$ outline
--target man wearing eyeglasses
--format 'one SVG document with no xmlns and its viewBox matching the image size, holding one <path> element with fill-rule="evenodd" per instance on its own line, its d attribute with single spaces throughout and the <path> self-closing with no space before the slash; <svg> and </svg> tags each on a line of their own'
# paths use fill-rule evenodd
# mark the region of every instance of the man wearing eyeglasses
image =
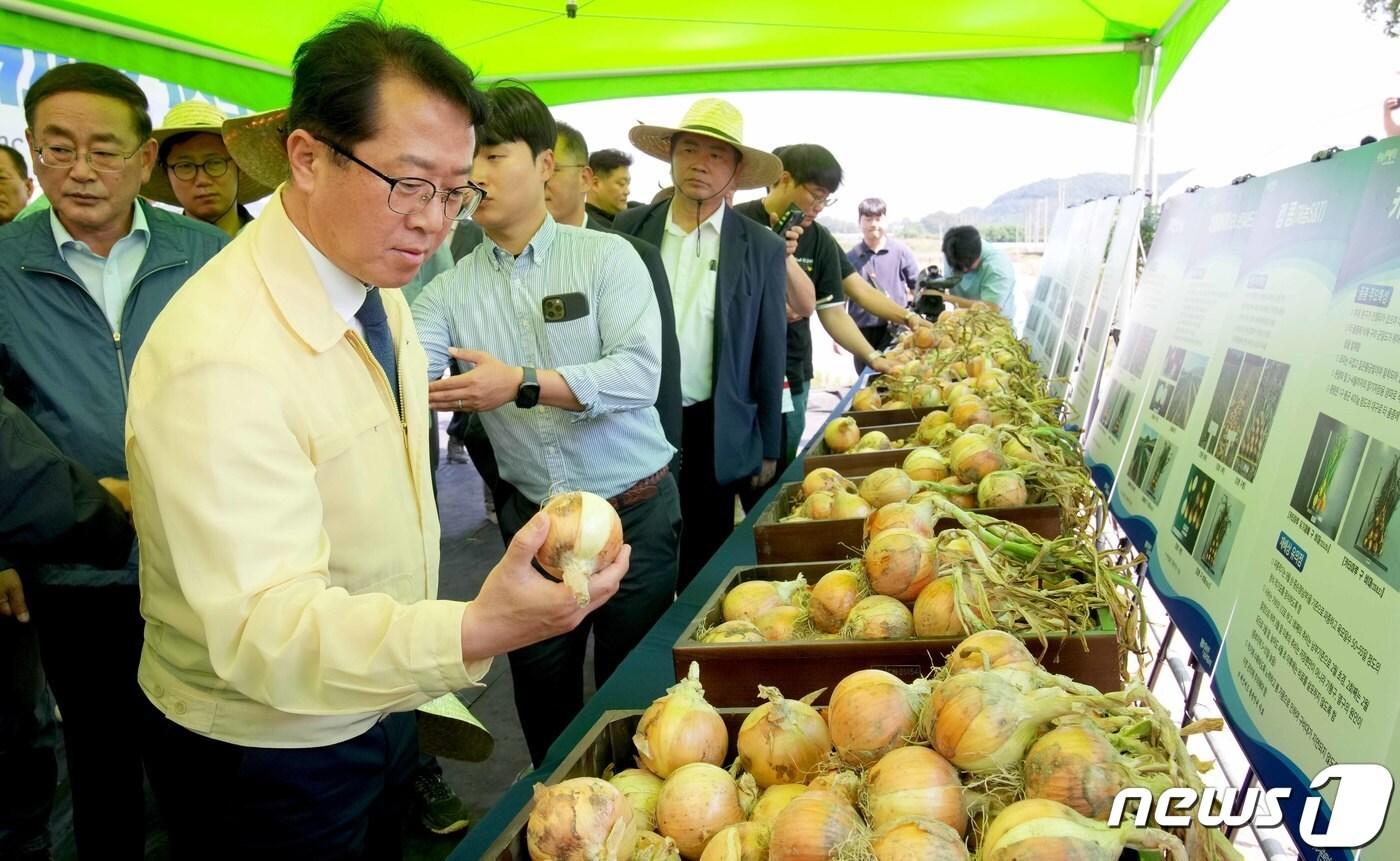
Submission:
<svg viewBox="0 0 1400 861">
<path fill-rule="evenodd" d="M 549 531 L 545 514 L 526 523 L 471 602 L 438 600 L 439 526 L 427 470 L 427 363 L 400 292 L 457 219 L 469 217 L 483 194 L 467 179 L 484 102 L 466 65 L 422 32 L 353 14 L 339 18 L 296 50 L 290 108 L 226 122 L 223 139 L 240 167 L 276 191 L 259 217 L 187 285 L 158 322 L 133 376 L 127 440 L 147 627 L 138 680 L 149 702 L 150 774 L 176 858 L 400 858 L 401 822 L 417 760 L 414 708 L 451 692 L 479 684 L 494 656 L 572 629 L 611 596 L 628 565 L 630 549 L 590 580 L 591 604 L 582 611 L 566 586 L 537 576 L 530 562 Z"/>
<path fill-rule="evenodd" d="M 0 228 L 0 386 L 62 453 L 95 475 L 123 479 L 128 475 L 122 440 L 130 370 L 156 317 L 191 275 L 224 246 L 227 238 L 216 229 L 138 201 L 138 191 L 153 169 L 156 151 L 144 93 L 124 74 L 101 65 L 79 63 L 57 66 L 36 80 L 25 95 L 26 136 L 35 175 L 52 208 Z M 62 711 L 78 850 L 86 857 L 140 857 L 144 846 L 144 794 L 139 729 L 143 703 L 135 678 L 142 641 L 135 546 L 127 564 L 114 570 L 73 564 L 36 566 L 22 573 L 48 681 Z"/>
</svg>

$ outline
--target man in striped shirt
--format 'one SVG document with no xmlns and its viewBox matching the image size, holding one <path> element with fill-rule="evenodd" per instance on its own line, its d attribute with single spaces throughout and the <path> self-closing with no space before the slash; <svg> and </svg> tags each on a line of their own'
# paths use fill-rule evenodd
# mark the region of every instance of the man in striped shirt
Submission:
<svg viewBox="0 0 1400 861">
<path fill-rule="evenodd" d="M 595 637 L 594 679 L 600 686 L 674 599 L 681 518 L 678 490 L 668 467 L 673 455 L 655 408 L 661 370 L 661 321 L 650 277 L 637 252 L 621 237 L 555 223 L 546 210 L 545 185 L 554 171 L 555 122 L 544 104 L 524 86 L 500 85 L 488 92 L 489 120 L 480 130 L 471 179 L 487 191 L 473 218 L 484 230 L 486 239 L 452 269 L 429 284 L 412 308 L 432 380 L 441 375 L 452 357 L 472 367 L 468 372 L 431 383 L 429 401 L 434 409 L 478 411 L 495 452 L 501 478 L 519 490 L 497 508 L 503 533 L 514 534 L 552 493 L 585 489 L 610 500 L 619 511 L 632 564 L 615 597 L 571 633 L 510 653 L 516 705 L 533 762 L 540 763 L 552 742 L 583 705 L 582 667 L 590 627 Z"/>
</svg>

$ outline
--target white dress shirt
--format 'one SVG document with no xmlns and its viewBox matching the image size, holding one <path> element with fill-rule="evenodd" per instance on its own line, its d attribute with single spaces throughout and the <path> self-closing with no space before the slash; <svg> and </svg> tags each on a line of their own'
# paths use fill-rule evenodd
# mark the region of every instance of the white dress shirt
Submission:
<svg viewBox="0 0 1400 861">
<path fill-rule="evenodd" d="M 106 257 L 98 256 L 86 242 L 75 239 L 62 224 L 53 208 L 48 211 L 55 241 L 61 256 L 79 277 L 87 291 L 102 310 L 113 332 L 120 334 L 122 312 L 149 244 L 150 233 L 144 212 L 139 202 L 134 204 L 132 223 L 128 234 L 117 241 Z"/>
<path fill-rule="evenodd" d="M 662 238 L 660 251 L 672 290 L 677 332 L 682 360 L 680 378 L 683 407 L 710 399 L 713 395 L 714 335 L 717 277 L 720 236 L 726 207 L 722 205 L 695 230 L 688 233 L 676 225 L 673 216 L 675 201 L 673 197 Z"/>
<path fill-rule="evenodd" d="M 306 249 L 319 280 L 337 314 L 345 320 L 349 328 L 363 339 L 364 335 L 363 327 L 355 315 L 363 304 L 367 293 L 365 285 L 339 268 L 315 247 L 293 224 L 294 231 Z"/>
</svg>

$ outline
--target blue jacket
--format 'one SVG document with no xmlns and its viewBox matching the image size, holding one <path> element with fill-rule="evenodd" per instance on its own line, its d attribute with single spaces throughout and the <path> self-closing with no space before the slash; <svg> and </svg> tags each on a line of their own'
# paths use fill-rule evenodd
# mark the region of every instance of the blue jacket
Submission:
<svg viewBox="0 0 1400 861">
<path fill-rule="evenodd" d="M 133 361 L 153 321 L 184 282 L 228 243 L 227 235 L 209 225 L 141 202 L 150 232 L 149 245 L 123 310 L 120 334 L 113 333 L 105 315 L 58 252 L 48 215 L 40 213 L 0 227 L 0 384 L 9 399 L 23 410 L 64 455 L 78 462 L 96 476 L 126 478 L 124 441 L 128 378 Z M 137 582 L 135 546 L 126 569 L 112 571 L 74 565 L 41 567 L 36 573 L 46 582 L 68 585 L 100 585 Z"/>
<path fill-rule="evenodd" d="M 774 232 L 726 207 L 720 236 L 714 341 L 715 480 L 725 485 L 758 473 L 763 459 L 779 460 L 783 445 L 782 390 L 785 377 L 786 337 L 786 277 L 783 241 Z M 627 209 L 615 217 L 612 229 L 638 237 L 660 248 L 671 201 Z"/>
</svg>

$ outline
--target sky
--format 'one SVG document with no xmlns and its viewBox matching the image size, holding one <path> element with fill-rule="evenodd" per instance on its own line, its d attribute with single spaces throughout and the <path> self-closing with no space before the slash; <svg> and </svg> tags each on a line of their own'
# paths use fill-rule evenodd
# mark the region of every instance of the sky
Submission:
<svg viewBox="0 0 1400 861">
<path fill-rule="evenodd" d="M 1354 147 L 1366 133 L 1382 137 L 1381 102 L 1388 95 L 1400 96 L 1400 39 L 1386 38 L 1380 23 L 1366 19 L 1357 0 L 1232 0 L 1202 37 L 1158 105 L 1156 123 L 1156 163 L 1160 172 L 1195 170 L 1178 185 L 1222 185 L 1244 172 L 1259 175 L 1302 161 L 1328 146 Z M 819 143 L 834 151 L 847 176 L 831 216 L 854 221 L 856 202 L 871 195 L 886 198 L 893 219 L 914 218 L 936 210 L 954 211 L 990 203 L 997 195 L 1038 179 L 1096 172 L 1131 174 L 1135 136 L 1133 125 L 1035 109 L 941 98 L 837 91 L 720 94 L 734 102 L 744 115 L 746 143 L 765 149 L 798 142 Z M 638 122 L 676 124 L 696 95 L 602 101 L 557 107 L 554 114 L 583 131 L 591 149 L 615 147 L 630 151 L 626 130 Z M 634 152 L 632 198 L 645 201 L 669 180 L 667 164 Z"/>
</svg>

